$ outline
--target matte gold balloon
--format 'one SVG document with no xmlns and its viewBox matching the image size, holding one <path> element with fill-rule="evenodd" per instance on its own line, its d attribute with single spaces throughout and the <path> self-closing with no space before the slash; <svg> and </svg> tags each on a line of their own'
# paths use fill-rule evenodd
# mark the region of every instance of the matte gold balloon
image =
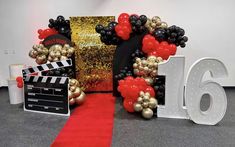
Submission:
<svg viewBox="0 0 235 147">
<path fill-rule="evenodd" d="M 143 108 L 142 115 L 143 117 L 147 119 L 148 119 L 152 118 L 153 114 L 153 111 L 149 108 L 145 108 L 144 110 Z"/>
<path fill-rule="evenodd" d="M 134 105 L 134 110 L 137 112 L 139 112 L 143 110 L 143 107 L 140 105 L 142 104 L 136 103 Z"/>
<path fill-rule="evenodd" d="M 74 53 L 74 49 L 73 51 L 70 47 L 67 51 L 67 53 L 72 55 Z"/>
<path fill-rule="evenodd" d="M 57 50 L 57 51 L 62 49 L 62 46 L 58 44 L 54 45 L 55 50 Z"/>
<path fill-rule="evenodd" d="M 70 105 L 74 105 L 75 104 L 75 100 L 76 99 L 73 98 L 69 99 L 69 103 Z"/>
<path fill-rule="evenodd" d="M 76 90 L 76 86 L 70 86 L 69 89 L 72 93 L 73 92 Z"/>
<path fill-rule="evenodd" d="M 152 97 L 152 98 L 149 99 L 149 108 L 153 109 L 157 107 L 158 103 L 156 99 Z"/>
<path fill-rule="evenodd" d="M 59 61 L 59 59 L 60 58 L 57 57 L 53 58 L 54 63 L 55 61 Z"/>
<path fill-rule="evenodd" d="M 54 51 L 50 51 L 52 52 L 49 52 L 49 55 L 53 58 L 55 58 L 56 55 Z"/>
<path fill-rule="evenodd" d="M 42 64 L 46 63 L 47 59 L 46 61 L 46 56 L 44 55 L 38 55 L 36 58 L 36 63 L 38 64 Z"/>
<path fill-rule="evenodd" d="M 156 26 L 156 23 L 152 22 L 151 24 L 150 22 L 150 26 L 153 28 L 157 27 Z"/>
<path fill-rule="evenodd" d="M 42 54 L 46 55 L 47 56 L 49 52 L 47 48 L 44 48 L 42 52 Z"/>
<path fill-rule="evenodd" d="M 58 50 L 55 54 L 55 58 L 56 57 L 60 58 L 61 56 L 61 54 Z"/>
<path fill-rule="evenodd" d="M 85 93 L 83 91 L 80 96 L 76 97 L 75 100 L 76 104 L 82 104 L 85 100 Z"/>
</svg>

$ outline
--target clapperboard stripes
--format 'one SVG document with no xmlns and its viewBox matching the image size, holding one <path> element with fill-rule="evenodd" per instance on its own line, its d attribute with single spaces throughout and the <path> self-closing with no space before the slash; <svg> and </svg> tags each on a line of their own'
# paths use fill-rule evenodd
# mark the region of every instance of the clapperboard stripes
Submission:
<svg viewBox="0 0 235 147">
<path fill-rule="evenodd" d="M 35 76 L 29 75 L 34 73 L 56 69 L 64 67 L 72 66 L 72 62 L 69 58 L 68 60 L 59 61 L 41 65 L 35 67 L 29 68 L 22 70 L 23 75 L 24 79 L 24 94 L 25 98 L 24 105 L 24 109 L 27 111 L 32 111 L 36 112 L 49 113 L 65 115 L 69 115 L 69 111 L 68 92 L 68 84 L 69 80 L 68 77 L 63 77 L 41 76 Z"/>
</svg>

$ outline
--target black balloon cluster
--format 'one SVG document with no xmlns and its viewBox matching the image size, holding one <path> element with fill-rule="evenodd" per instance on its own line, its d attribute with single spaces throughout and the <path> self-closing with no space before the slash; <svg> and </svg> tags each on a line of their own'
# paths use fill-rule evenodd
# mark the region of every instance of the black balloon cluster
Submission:
<svg viewBox="0 0 235 147">
<path fill-rule="evenodd" d="M 154 89 L 156 94 L 157 100 L 158 98 L 158 103 L 161 104 L 165 104 L 165 76 L 157 76 L 156 81 L 154 85 Z"/>
<path fill-rule="evenodd" d="M 139 16 L 139 17 L 136 15 L 131 15 L 129 18 L 130 23 L 132 26 L 132 31 L 138 33 L 142 33 L 146 31 L 148 29 L 145 27 L 145 23 L 147 22 L 147 17 L 144 15 Z"/>
<path fill-rule="evenodd" d="M 58 16 L 55 20 L 51 18 L 50 20 L 49 18 L 49 22 L 48 26 L 49 28 L 53 28 L 55 29 L 61 34 L 70 39 L 71 39 L 71 33 L 70 22 L 69 20 L 65 20 L 65 18 L 64 17 L 60 15 L 61 16 Z"/>
<path fill-rule="evenodd" d="M 118 37 L 115 31 L 115 26 L 119 23 L 115 22 L 111 22 L 107 25 L 109 26 L 104 26 L 100 24 L 97 25 L 95 29 L 97 33 L 98 33 L 102 36 L 100 36 L 101 41 L 107 45 L 116 45 L 120 43 L 121 39 L 122 38 Z"/>
<path fill-rule="evenodd" d="M 131 54 L 132 60 L 132 66 L 134 62 L 135 64 L 135 59 L 136 57 L 140 58 L 145 57 L 145 55 L 142 50 L 137 49 L 134 53 Z"/>
<path fill-rule="evenodd" d="M 43 72 L 42 73 L 43 76 L 57 76 L 68 77 L 73 78 L 74 77 L 74 73 L 73 69 L 69 68 L 60 68 L 58 69 L 54 69 L 49 71 Z"/>
<path fill-rule="evenodd" d="M 157 29 L 153 32 L 153 36 L 159 41 L 161 42 L 162 41 L 167 41 L 168 43 L 172 43 L 183 48 L 187 45 L 184 43 L 188 41 L 188 37 L 183 35 L 185 35 L 185 33 L 184 29 L 181 28 L 177 26 L 173 25 L 168 28 L 163 28 Z"/>
<path fill-rule="evenodd" d="M 116 75 L 115 74 L 115 79 L 119 80 L 123 79 L 128 76 L 133 76 L 134 75 L 132 71 L 129 67 L 124 67 L 121 71 L 120 69 L 120 73 Z"/>
</svg>

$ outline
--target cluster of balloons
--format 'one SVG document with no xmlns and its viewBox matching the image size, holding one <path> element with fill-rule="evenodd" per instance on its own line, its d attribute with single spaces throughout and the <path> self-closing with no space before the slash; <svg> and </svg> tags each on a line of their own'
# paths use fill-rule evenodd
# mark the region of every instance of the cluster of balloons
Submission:
<svg viewBox="0 0 235 147">
<path fill-rule="evenodd" d="M 84 104 L 85 99 L 85 95 L 86 96 L 84 92 L 83 92 L 79 86 L 79 82 L 75 79 L 70 79 L 69 82 L 69 90 L 68 92 L 69 104 L 72 105 L 76 104 L 81 105 L 83 102 Z"/>
<path fill-rule="evenodd" d="M 129 67 L 123 67 L 125 68 L 121 69 L 119 74 L 115 75 L 115 77 L 118 81 L 119 80 L 123 79 L 128 76 L 133 76 L 133 74 L 132 69 L 131 71 Z"/>
<path fill-rule="evenodd" d="M 177 49 L 175 44 L 169 44 L 168 42 L 164 41 L 160 43 L 152 36 L 148 34 L 149 35 L 145 35 L 142 41 L 143 46 L 142 47 L 142 51 L 150 56 L 151 55 L 158 57 L 160 57 L 165 60 L 167 60 L 168 59 L 170 55 L 175 55 L 176 51 L 176 49 Z"/>
<path fill-rule="evenodd" d="M 123 13 L 119 15 L 118 19 L 118 23 L 115 27 L 115 30 L 118 36 L 124 40 L 128 40 L 130 37 L 130 35 L 132 31 L 132 27 L 129 20 L 129 14 L 125 13 Z"/>
<path fill-rule="evenodd" d="M 121 94 L 121 95 L 124 99 L 123 105 L 125 109 L 129 112 L 134 112 L 134 108 L 133 106 L 136 101 L 137 103 L 137 100 L 139 96 L 140 91 L 149 92 L 152 98 L 153 97 L 155 96 L 155 92 L 153 88 L 147 84 L 145 80 L 144 79 L 139 77 L 135 78 L 129 76 L 124 79 L 125 80 L 120 80 L 119 83 L 118 90 Z"/>
<path fill-rule="evenodd" d="M 109 26 L 104 26 L 100 24 L 97 25 L 95 29 L 97 33 L 98 33 L 102 36 L 100 36 L 101 41 L 107 45 L 116 45 L 120 43 L 121 39 L 122 38 L 118 37 L 115 31 L 115 27 L 117 24 L 117 22 L 111 22 L 107 25 Z"/>
<path fill-rule="evenodd" d="M 154 89 L 157 96 L 158 102 L 159 104 L 163 104 L 164 106 L 165 102 L 164 104 L 165 96 L 165 76 L 157 76 L 156 81 L 154 85 Z"/>
<path fill-rule="evenodd" d="M 38 36 L 39 39 L 42 40 L 46 38 L 51 35 L 58 34 L 58 31 L 53 28 L 49 28 L 45 29 L 40 29 L 37 31 L 39 35 Z"/>
<path fill-rule="evenodd" d="M 59 15 L 55 20 L 51 18 L 50 20 L 49 18 L 49 22 L 48 26 L 49 28 L 53 28 L 58 31 L 58 33 L 63 35 L 69 39 L 71 39 L 71 33 L 70 22 L 69 20 L 65 20 L 65 18 L 63 16 Z"/>
<path fill-rule="evenodd" d="M 162 41 L 167 41 L 168 43 L 172 43 L 183 48 L 187 45 L 185 44 L 188 40 L 188 37 L 183 35 L 185 35 L 185 33 L 184 29 L 181 28 L 177 26 L 173 25 L 168 28 L 163 28 L 157 29 L 153 32 L 153 36 L 159 41 L 161 42 Z"/>
<path fill-rule="evenodd" d="M 24 86 L 23 81 L 23 77 L 19 76 L 16 78 L 17 86 L 19 88 L 23 88 L 23 84 Z"/>
<path fill-rule="evenodd" d="M 148 19 L 145 25 L 145 26 L 151 34 L 152 33 L 153 33 L 155 29 L 163 28 L 167 28 L 168 26 L 166 22 L 162 22 L 159 16 L 156 16 L 152 17 L 152 19 Z"/>
<path fill-rule="evenodd" d="M 65 60 L 72 56 L 75 50 L 74 48 L 67 44 L 64 45 L 64 46 L 57 44 L 54 45 L 49 48 L 49 49 L 43 46 L 45 45 L 42 44 L 38 44 L 40 45 L 34 45 L 32 48 L 34 49 L 29 51 L 29 56 L 34 59 L 37 59 L 35 60 L 37 64 L 43 64 L 47 63 L 47 61 L 53 62 L 56 61 Z"/>
<path fill-rule="evenodd" d="M 151 96 L 149 92 L 146 92 L 146 93 L 142 91 L 140 91 L 139 96 L 137 100 L 138 101 L 134 103 L 134 110 L 137 112 L 141 112 L 142 116 L 147 119 L 148 119 L 152 118 L 153 114 L 153 110 L 157 108 L 158 103 L 156 99 L 157 98 L 151 97 Z"/>
<path fill-rule="evenodd" d="M 132 26 L 132 31 L 138 33 L 142 33 L 146 31 L 146 29 L 145 25 L 147 21 L 147 17 L 144 15 L 140 15 L 140 16 L 133 14 L 135 15 L 131 15 L 129 18 L 129 20 Z"/>
<path fill-rule="evenodd" d="M 143 77 L 145 80 L 149 85 L 153 85 L 154 81 L 155 81 L 156 77 L 158 74 L 157 70 L 158 68 L 158 63 L 159 63 L 163 61 L 161 57 L 149 56 L 148 55 L 147 59 L 145 58 L 137 58 L 135 59 L 135 63 L 133 64 L 134 74 L 140 77 Z"/>
</svg>

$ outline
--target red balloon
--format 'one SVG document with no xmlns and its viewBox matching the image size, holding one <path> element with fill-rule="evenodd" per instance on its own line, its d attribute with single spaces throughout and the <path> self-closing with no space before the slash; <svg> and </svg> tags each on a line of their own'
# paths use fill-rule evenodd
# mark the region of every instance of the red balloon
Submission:
<svg viewBox="0 0 235 147">
<path fill-rule="evenodd" d="M 172 44 L 169 45 L 170 53 L 171 55 L 175 55 L 176 53 L 176 49 L 177 51 L 176 45 Z"/>
<path fill-rule="evenodd" d="M 18 82 L 23 82 L 23 77 L 19 76 L 16 78 L 17 83 Z"/>
<path fill-rule="evenodd" d="M 134 102 L 132 99 L 127 98 L 125 99 L 124 100 L 123 105 L 126 111 L 130 112 L 134 112 L 134 106 L 133 108 Z"/>
<path fill-rule="evenodd" d="M 38 29 L 37 33 L 38 31 L 38 34 L 42 34 L 43 32 L 43 30 L 42 29 Z"/>
<path fill-rule="evenodd" d="M 18 82 L 17 85 L 18 88 L 23 88 L 23 82 Z"/>
<path fill-rule="evenodd" d="M 151 52 L 147 55 L 152 56 L 156 56 L 157 58 L 157 52 L 155 51 Z"/>
<path fill-rule="evenodd" d="M 129 14 L 125 13 L 121 13 L 118 18 L 118 23 L 122 22 L 126 20 L 128 21 L 129 19 Z"/>
<path fill-rule="evenodd" d="M 157 56 L 161 57 L 165 60 L 167 60 L 170 55 L 170 51 L 168 47 L 159 46 L 159 47 L 156 52 L 157 52 Z"/>
<path fill-rule="evenodd" d="M 122 28 L 120 24 L 119 24 L 115 26 L 115 31 L 118 32 L 121 30 L 122 30 Z"/>
<path fill-rule="evenodd" d="M 155 93 L 154 89 L 150 86 L 149 86 L 143 91 L 145 92 L 149 92 L 151 96 L 151 97 L 155 97 Z"/>
</svg>

